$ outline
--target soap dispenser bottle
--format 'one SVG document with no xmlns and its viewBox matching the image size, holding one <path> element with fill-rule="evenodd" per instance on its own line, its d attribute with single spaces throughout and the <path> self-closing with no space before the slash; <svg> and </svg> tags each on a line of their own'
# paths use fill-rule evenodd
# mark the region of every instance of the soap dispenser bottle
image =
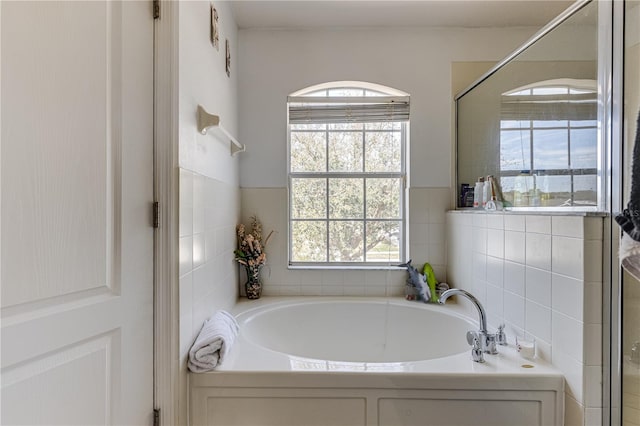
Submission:
<svg viewBox="0 0 640 426">
<path fill-rule="evenodd" d="M 485 208 L 487 203 L 491 198 L 491 180 L 492 176 L 490 175 L 485 178 L 483 188 L 483 200 L 482 207 Z"/>
<path fill-rule="evenodd" d="M 476 208 L 480 208 L 484 206 L 483 194 L 484 190 L 484 178 L 482 177 L 478 177 L 478 181 L 475 183 L 474 194 L 474 198 L 473 207 Z"/>
</svg>

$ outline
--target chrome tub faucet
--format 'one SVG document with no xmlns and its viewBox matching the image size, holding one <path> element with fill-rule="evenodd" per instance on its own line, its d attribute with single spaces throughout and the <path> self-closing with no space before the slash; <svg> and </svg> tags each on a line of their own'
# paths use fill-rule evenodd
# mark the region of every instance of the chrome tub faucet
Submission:
<svg viewBox="0 0 640 426">
<path fill-rule="evenodd" d="M 439 304 L 444 304 L 449 297 L 456 295 L 460 295 L 465 297 L 471 301 L 478 311 L 479 319 L 479 331 L 471 331 L 467 333 L 467 341 L 472 347 L 472 354 L 474 362 L 484 362 L 483 353 L 498 354 L 496 344 L 506 345 L 506 336 L 504 332 L 504 325 L 500 326 L 497 333 L 493 334 L 488 332 L 487 325 L 486 313 L 482 305 L 478 299 L 470 293 L 461 289 L 454 288 L 444 291 L 438 299 Z"/>
</svg>

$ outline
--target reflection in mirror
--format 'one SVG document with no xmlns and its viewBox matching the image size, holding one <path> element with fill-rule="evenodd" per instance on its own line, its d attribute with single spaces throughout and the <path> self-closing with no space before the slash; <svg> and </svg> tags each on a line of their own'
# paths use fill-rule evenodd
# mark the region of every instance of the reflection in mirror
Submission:
<svg viewBox="0 0 640 426">
<path fill-rule="evenodd" d="M 557 26 L 457 98 L 457 173 L 458 191 L 463 183 L 473 187 L 478 177 L 492 175 L 497 179 L 505 205 L 513 207 L 595 210 L 598 203 L 598 174 L 599 168 L 597 118 L 597 3 L 591 2 L 586 4 Z M 460 197 L 459 207 L 465 207 L 464 201 Z"/>
<path fill-rule="evenodd" d="M 533 206 L 596 205 L 597 197 L 597 89 L 595 80 L 557 79 L 538 82 L 503 93 L 501 98 L 500 119 L 500 162 L 498 176 L 505 199 L 515 207 Z"/>
</svg>

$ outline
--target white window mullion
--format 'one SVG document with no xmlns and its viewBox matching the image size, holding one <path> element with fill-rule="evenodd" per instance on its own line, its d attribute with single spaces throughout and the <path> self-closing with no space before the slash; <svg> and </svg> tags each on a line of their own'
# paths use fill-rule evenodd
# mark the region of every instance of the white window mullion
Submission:
<svg viewBox="0 0 640 426">
<path fill-rule="evenodd" d="M 367 179 L 365 176 L 362 180 L 363 190 L 363 253 L 363 261 L 367 262 L 368 253 L 367 248 L 367 185 Z M 367 170 L 366 165 L 366 125 L 363 125 L 362 134 L 362 171 L 363 173 Z"/>
<path fill-rule="evenodd" d="M 326 205 L 325 212 L 325 216 L 326 238 L 326 262 L 330 262 L 330 245 L 329 247 L 330 241 L 330 220 L 329 222 L 330 215 L 329 208 L 330 186 L 329 181 L 331 180 L 327 177 L 325 181 L 326 187 L 326 194 L 325 201 Z"/>
<path fill-rule="evenodd" d="M 324 130 L 325 136 L 325 172 L 329 172 L 329 134 L 328 125 L 325 125 L 325 132 Z"/>
<path fill-rule="evenodd" d="M 529 174 L 531 174 L 531 171 L 534 170 L 535 165 L 534 164 L 534 134 L 533 123 L 530 119 L 529 122 L 530 142 L 530 159 L 529 170 Z"/>
<path fill-rule="evenodd" d="M 367 219 L 367 178 L 362 179 L 363 191 L 363 222 L 363 259 L 366 263 L 368 254 L 367 247 L 367 224 L 368 226 Z"/>
<path fill-rule="evenodd" d="M 408 169 L 407 162 L 409 145 L 408 147 L 408 123 L 401 123 L 401 163 L 402 179 L 400 199 L 401 216 L 400 231 L 402 237 L 399 242 L 400 256 L 401 260 L 408 260 L 407 245 L 407 238 L 405 238 L 408 234 L 407 226 L 408 222 L 408 189 L 409 185 L 408 178 Z"/>
<path fill-rule="evenodd" d="M 566 130 L 567 134 L 567 158 L 568 160 L 567 169 L 570 173 L 570 183 L 571 205 L 575 205 L 574 175 L 575 177 L 574 171 L 571 166 L 571 120 L 569 120 L 568 125 Z"/>
<path fill-rule="evenodd" d="M 329 177 L 325 177 L 326 192 L 325 197 L 325 228 L 326 232 L 325 241 L 326 248 L 325 252 L 325 258 L 327 263 L 330 262 L 330 245 L 329 247 L 330 239 L 330 224 L 329 220 L 330 214 L 329 210 L 330 206 L 329 199 L 330 201 L 330 181 Z M 330 151 L 329 144 L 330 143 L 329 136 L 329 125 L 325 124 L 325 157 L 326 163 L 325 168 L 325 172 L 328 173 L 330 169 L 329 168 L 330 162 L 329 155 Z M 330 95 L 329 94 L 329 90 L 326 91 L 326 96 Z"/>
</svg>

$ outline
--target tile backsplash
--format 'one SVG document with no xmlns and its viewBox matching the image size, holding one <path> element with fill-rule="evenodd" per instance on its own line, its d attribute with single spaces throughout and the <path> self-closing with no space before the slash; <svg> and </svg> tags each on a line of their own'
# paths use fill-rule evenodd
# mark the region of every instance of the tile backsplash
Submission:
<svg viewBox="0 0 640 426">
<path fill-rule="evenodd" d="M 601 407 L 602 348 L 601 344 L 602 328 L 601 308 L 602 300 L 602 247 L 603 221 L 601 217 L 589 216 L 562 216 L 455 211 L 447 213 L 446 232 L 448 258 L 447 275 L 450 285 L 465 289 L 475 295 L 486 307 L 490 328 L 505 323 L 510 342 L 517 336 L 536 340 L 538 355 L 561 370 L 566 376 L 565 424 L 594 424 L 593 410 Z M 470 310 L 470 315 L 477 315 Z"/>
<path fill-rule="evenodd" d="M 185 361 L 190 347 L 206 319 L 219 309 L 228 309 L 234 305 L 238 296 L 237 275 L 237 266 L 232 258 L 235 247 L 235 228 L 239 215 L 239 191 L 237 186 L 216 180 L 185 169 L 180 169 L 179 228 L 179 246 L 180 349 L 181 359 Z"/>
<path fill-rule="evenodd" d="M 364 270 L 336 269 L 330 270 L 288 269 L 288 237 L 287 188 L 241 188 L 242 221 L 249 225 L 251 216 L 256 215 L 261 221 L 265 232 L 275 231 L 266 249 L 268 266 L 263 271 L 263 295 L 354 296 L 403 296 L 407 273 L 403 270 Z M 451 208 L 451 192 L 449 188 L 410 188 L 409 193 L 409 253 L 414 265 L 422 265 L 425 261 L 431 264 L 439 281 L 446 281 L 445 212 Z"/>
</svg>

